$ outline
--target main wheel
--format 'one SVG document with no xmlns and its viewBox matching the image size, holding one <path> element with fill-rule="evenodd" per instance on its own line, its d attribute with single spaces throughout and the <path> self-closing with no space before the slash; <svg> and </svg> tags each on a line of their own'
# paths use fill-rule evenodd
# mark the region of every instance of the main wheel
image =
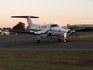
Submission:
<svg viewBox="0 0 93 70">
<path fill-rule="evenodd" d="M 61 42 L 63 40 L 59 39 L 58 38 L 58 42 Z"/>
<path fill-rule="evenodd" d="M 40 43 L 40 40 L 36 40 L 36 43 Z"/>
</svg>

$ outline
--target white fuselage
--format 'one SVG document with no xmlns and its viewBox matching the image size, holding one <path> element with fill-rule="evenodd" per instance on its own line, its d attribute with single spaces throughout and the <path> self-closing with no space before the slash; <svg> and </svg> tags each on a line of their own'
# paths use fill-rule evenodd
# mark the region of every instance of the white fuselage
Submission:
<svg viewBox="0 0 93 70">
<path fill-rule="evenodd" d="M 63 36 L 66 31 L 67 33 L 67 30 L 61 27 L 60 27 L 56 24 L 46 24 L 44 25 L 34 25 L 31 27 L 30 28 L 30 32 L 36 32 L 38 34 L 42 34 L 40 35 L 44 34 L 42 35 L 46 34 L 51 33 L 52 36 L 60 36 L 58 35 Z"/>
</svg>

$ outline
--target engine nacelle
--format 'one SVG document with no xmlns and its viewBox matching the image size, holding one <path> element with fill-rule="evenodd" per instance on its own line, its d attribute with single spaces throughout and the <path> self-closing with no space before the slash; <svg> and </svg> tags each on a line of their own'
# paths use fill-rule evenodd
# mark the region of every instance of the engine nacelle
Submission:
<svg viewBox="0 0 93 70">
<path fill-rule="evenodd" d="M 40 30 L 42 31 L 35 32 L 35 34 L 47 34 L 49 30 Z"/>
</svg>

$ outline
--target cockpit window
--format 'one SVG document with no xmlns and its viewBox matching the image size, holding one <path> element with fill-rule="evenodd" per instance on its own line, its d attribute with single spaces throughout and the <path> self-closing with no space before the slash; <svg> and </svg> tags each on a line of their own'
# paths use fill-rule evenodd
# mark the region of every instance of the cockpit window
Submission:
<svg viewBox="0 0 93 70">
<path fill-rule="evenodd" d="M 56 24 L 52 24 L 54 25 L 51 25 L 51 27 L 60 27 Z"/>
</svg>

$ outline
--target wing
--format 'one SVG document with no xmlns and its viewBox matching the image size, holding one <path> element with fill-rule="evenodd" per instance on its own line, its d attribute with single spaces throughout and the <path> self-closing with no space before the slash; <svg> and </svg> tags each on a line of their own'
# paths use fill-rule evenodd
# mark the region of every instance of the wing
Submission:
<svg viewBox="0 0 93 70">
<path fill-rule="evenodd" d="M 11 32 L 19 33 L 30 34 L 36 34 L 33 32 L 25 31 L 13 30 L 8 30 Z"/>
<path fill-rule="evenodd" d="M 27 34 L 38 35 L 42 35 L 47 34 L 49 30 L 43 30 L 36 32 L 25 31 L 13 30 L 9 30 L 10 32 L 21 33 Z"/>
</svg>

